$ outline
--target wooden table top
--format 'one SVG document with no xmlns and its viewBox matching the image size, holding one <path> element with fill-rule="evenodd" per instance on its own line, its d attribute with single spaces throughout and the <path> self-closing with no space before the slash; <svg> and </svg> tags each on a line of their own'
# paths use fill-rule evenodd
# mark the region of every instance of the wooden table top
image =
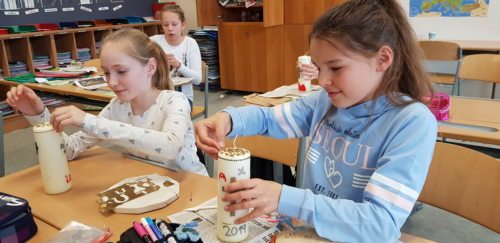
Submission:
<svg viewBox="0 0 500 243">
<path fill-rule="evenodd" d="M 464 50 L 468 50 L 487 51 L 500 51 L 500 41 L 493 41 L 473 40 L 444 40 L 447 41 L 454 42 L 460 45 L 460 47 Z"/>
<path fill-rule="evenodd" d="M 167 169 L 131 159 L 124 156 L 117 152 L 102 148 L 97 148 L 86 152 L 77 159 L 69 163 L 70 172 L 72 177 L 72 188 L 67 192 L 56 195 L 49 195 L 44 192 L 39 166 L 35 166 L 7 176 L 0 179 L 0 188 L 6 192 L 29 200 L 34 216 L 54 226 L 58 229 L 62 228 L 72 220 L 94 227 L 110 227 L 113 235 L 110 240 L 117 241 L 121 233 L 132 226 L 132 222 L 146 216 L 165 218 L 169 215 L 180 211 L 185 208 L 193 207 L 215 196 L 217 184 L 215 180 L 207 177 L 187 172 L 174 172 Z M 164 208 L 138 215 L 126 214 L 103 214 L 99 211 L 98 198 L 96 194 L 126 178 L 154 173 L 169 176 L 180 183 L 180 198 Z"/>
<path fill-rule="evenodd" d="M 37 225 L 38 229 L 37 233 L 27 242 L 34 242 L 32 243 L 42 242 L 46 242 L 56 235 L 57 234 L 59 230 L 35 217 L 34 218 L 35 222 Z"/>
<path fill-rule="evenodd" d="M 445 138 L 457 139 L 466 141 L 500 145 L 500 101 L 485 99 L 458 97 L 451 97 L 450 120 L 440 124 L 438 130 L 438 136 Z M 468 127 L 461 126 L 459 125 L 472 126 L 477 126 L 481 129 L 476 129 Z"/>
<path fill-rule="evenodd" d="M 93 91 L 84 89 L 71 84 L 64 85 L 60 86 L 53 86 L 45 84 L 35 83 L 25 83 L 24 85 L 34 90 L 46 92 L 53 93 L 61 95 L 70 95 L 74 96 L 88 99 L 101 101 L 108 102 L 115 97 L 111 90 L 107 90 Z M 12 86 L 16 86 L 20 83 L 4 80 L 0 80 L 0 84 Z"/>
<path fill-rule="evenodd" d="M 121 233 L 131 226 L 133 221 L 146 216 L 155 218 L 159 217 L 164 218 L 169 215 L 180 211 L 185 208 L 196 206 L 216 196 L 216 180 L 211 178 L 187 172 L 174 172 L 167 169 L 138 161 L 125 157 L 117 152 L 102 148 L 96 148 L 88 151 L 81 155 L 80 158 L 69 163 L 70 171 L 73 181 L 73 187 L 67 192 L 56 195 L 45 194 L 43 189 L 39 166 L 35 166 L 7 176 L 0 178 L 0 188 L 6 192 L 28 199 L 40 231 L 30 242 L 44 242 L 52 237 L 62 228 L 72 220 L 94 227 L 110 227 L 113 234 L 109 241 L 117 241 Z M 119 181 L 125 178 L 154 173 L 169 176 L 180 182 L 180 198 L 164 208 L 138 215 L 126 214 L 103 214 L 99 211 L 96 194 Z M 406 242 L 419 243 L 425 243 L 434 242 L 419 237 L 403 233 L 401 238 Z"/>
</svg>

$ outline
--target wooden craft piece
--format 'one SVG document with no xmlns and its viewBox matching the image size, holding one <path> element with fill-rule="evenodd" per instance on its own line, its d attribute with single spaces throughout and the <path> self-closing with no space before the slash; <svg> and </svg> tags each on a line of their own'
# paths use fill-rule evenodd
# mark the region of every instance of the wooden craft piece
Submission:
<svg viewBox="0 0 500 243">
<path fill-rule="evenodd" d="M 179 183 L 170 177 L 153 174 L 152 175 L 148 175 L 129 178 L 123 180 L 104 191 L 97 194 L 99 197 L 98 202 L 100 205 L 100 210 L 104 213 L 112 211 L 119 213 L 139 214 L 164 207 L 174 201 L 179 197 Z"/>
</svg>

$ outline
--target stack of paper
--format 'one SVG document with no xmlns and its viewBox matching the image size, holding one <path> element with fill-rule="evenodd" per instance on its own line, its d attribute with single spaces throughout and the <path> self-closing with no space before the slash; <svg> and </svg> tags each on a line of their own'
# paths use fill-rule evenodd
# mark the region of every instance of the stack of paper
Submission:
<svg viewBox="0 0 500 243">
<path fill-rule="evenodd" d="M 322 89 L 319 85 L 311 85 L 311 91 L 299 91 L 297 83 L 292 85 L 279 87 L 272 91 L 267 92 L 263 94 L 260 94 L 261 97 L 274 98 L 284 97 L 297 98 L 304 97 L 309 95 Z"/>
<path fill-rule="evenodd" d="M 69 52 L 58 52 L 57 55 L 59 64 L 67 64 L 73 62 L 71 61 L 75 61 L 71 58 L 71 53 Z"/>
<path fill-rule="evenodd" d="M 14 112 L 12 108 L 12 107 L 9 106 L 6 102 L 7 101 L 1 101 L 0 104 L 0 111 L 2 112 L 3 116 L 5 116 L 13 113 Z"/>
<path fill-rule="evenodd" d="M 215 197 L 198 206 L 199 210 L 192 210 L 180 212 L 172 215 L 168 215 L 168 219 L 174 223 L 185 224 L 195 221 L 199 223 L 196 229 L 199 233 L 203 242 L 207 242 L 216 243 L 221 242 L 216 235 L 217 209 L 212 206 L 217 206 L 217 198 Z M 279 232 L 276 222 L 270 222 L 261 217 L 250 221 L 249 224 L 249 236 L 244 242 L 252 243 L 261 242 L 271 242 L 272 236 Z"/>
<path fill-rule="evenodd" d="M 220 89 L 220 78 L 218 48 L 218 30 L 213 30 L 202 29 L 200 30 L 193 30 L 189 31 L 189 35 L 196 40 L 199 46 L 202 58 L 203 61 L 207 64 L 209 68 L 208 73 L 208 77 L 210 89 Z"/>
<path fill-rule="evenodd" d="M 43 70 L 52 68 L 52 67 L 49 63 L 49 56 L 43 56 L 36 55 L 33 59 L 34 64 L 34 68 L 39 70 Z"/>
<path fill-rule="evenodd" d="M 82 62 L 83 62 L 87 61 L 91 59 L 91 55 L 90 50 L 89 48 L 78 48 L 77 51 L 78 60 Z"/>
<path fill-rule="evenodd" d="M 18 62 L 10 63 L 9 64 L 9 68 L 11 72 L 11 76 L 17 76 L 29 73 L 26 63 L 25 63 L 21 61 L 16 61 Z"/>
</svg>

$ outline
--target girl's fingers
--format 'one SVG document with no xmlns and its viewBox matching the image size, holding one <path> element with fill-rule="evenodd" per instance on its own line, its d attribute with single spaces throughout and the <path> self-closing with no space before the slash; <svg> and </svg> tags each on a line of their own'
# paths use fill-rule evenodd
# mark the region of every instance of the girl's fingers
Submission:
<svg viewBox="0 0 500 243">
<path fill-rule="evenodd" d="M 257 185 L 257 181 L 260 179 L 245 179 L 243 180 L 239 180 L 230 184 L 224 188 L 224 191 L 229 193 L 237 191 L 255 188 Z"/>
<path fill-rule="evenodd" d="M 261 208 L 255 208 L 252 212 L 246 215 L 235 220 L 235 224 L 240 224 L 245 223 L 251 220 L 261 216 L 265 214 L 266 213 L 265 211 L 260 209 Z"/>
<path fill-rule="evenodd" d="M 210 147 L 214 145 L 215 143 L 215 141 L 209 137 L 205 127 L 198 127 L 196 130 L 196 140 L 197 144 L 201 147 Z"/>
<path fill-rule="evenodd" d="M 264 205 L 263 204 L 263 200 L 257 199 L 251 199 L 247 200 L 235 201 L 239 203 L 237 203 L 226 205 L 224 208 L 225 211 L 233 211 L 238 210 L 249 209 L 253 208 L 255 209 L 266 206 Z"/>
<path fill-rule="evenodd" d="M 62 112 L 58 109 L 62 109 L 65 107 L 57 109 L 52 113 L 51 119 L 51 123 L 56 130 L 59 131 L 60 131 L 59 126 L 62 121 L 71 117 L 71 115 L 70 113 Z"/>
</svg>

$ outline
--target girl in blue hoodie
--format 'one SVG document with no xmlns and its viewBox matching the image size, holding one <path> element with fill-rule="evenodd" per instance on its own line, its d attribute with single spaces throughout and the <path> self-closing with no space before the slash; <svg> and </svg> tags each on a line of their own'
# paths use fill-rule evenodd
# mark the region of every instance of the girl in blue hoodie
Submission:
<svg viewBox="0 0 500 243">
<path fill-rule="evenodd" d="M 259 179 L 239 180 L 225 187 L 225 201 L 240 202 L 226 207 L 227 211 L 254 208 L 249 214 L 238 219 L 236 223 L 241 223 L 274 211 L 302 220 L 306 225 L 315 229 L 318 235 L 332 241 L 347 242 L 394 242 L 400 237 L 400 229 L 409 215 L 424 183 L 432 157 L 437 133 L 437 126 L 435 118 L 424 104 L 424 97 L 432 93 L 431 85 L 420 63 L 420 51 L 414 34 L 402 9 L 395 0 L 351 0 L 328 11 L 317 20 L 310 35 L 310 54 L 314 64 L 319 70 L 319 83 L 323 90 L 302 99 L 271 108 L 248 106 L 237 108 L 229 108 L 195 125 L 198 146 L 215 157 L 223 144 L 225 135 L 234 136 L 266 135 L 278 138 L 288 138 L 309 137 L 304 169 L 297 171 L 304 176 L 304 184 L 297 188 Z"/>
</svg>

